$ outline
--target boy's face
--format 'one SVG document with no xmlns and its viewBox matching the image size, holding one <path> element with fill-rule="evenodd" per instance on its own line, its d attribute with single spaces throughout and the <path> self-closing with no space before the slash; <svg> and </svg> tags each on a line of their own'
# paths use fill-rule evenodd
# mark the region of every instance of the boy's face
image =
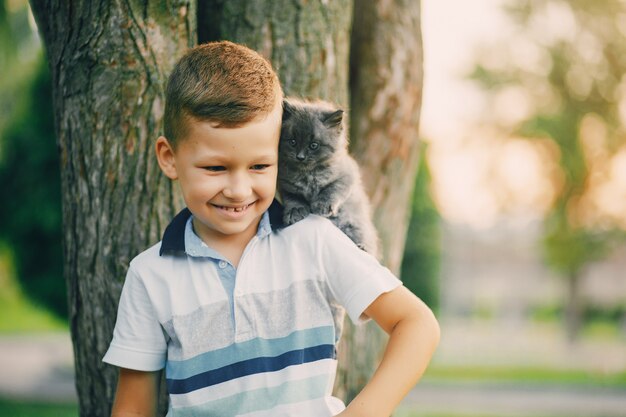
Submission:
<svg viewBox="0 0 626 417">
<path fill-rule="evenodd" d="M 194 231 L 208 244 L 214 244 L 229 238 L 251 239 L 255 234 L 261 217 L 273 201 L 276 189 L 278 148 L 282 111 L 279 99 L 271 114 L 253 120 L 240 127 L 234 128 L 215 127 L 212 122 L 190 121 L 187 137 L 182 139 L 174 150 L 164 136 L 157 139 L 156 150 L 160 167 L 169 178 L 178 180 L 187 206 L 194 215 Z"/>
</svg>

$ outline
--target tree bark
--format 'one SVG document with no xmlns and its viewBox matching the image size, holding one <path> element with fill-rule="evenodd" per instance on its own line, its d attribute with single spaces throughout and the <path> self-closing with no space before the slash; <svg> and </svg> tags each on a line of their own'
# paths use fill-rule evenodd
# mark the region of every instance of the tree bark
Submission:
<svg viewBox="0 0 626 417">
<path fill-rule="evenodd" d="M 211 0 L 199 3 L 198 25 L 199 43 L 225 39 L 244 44 L 260 53 L 269 60 L 278 73 L 286 95 L 326 99 L 344 106 L 348 105 L 348 61 L 352 0 L 315 1 L 299 0 Z"/>
<path fill-rule="evenodd" d="M 419 122 L 421 109 L 423 77 L 423 56 L 420 19 L 420 1 L 402 0 L 391 2 L 384 0 L 356 0 L 354 11 L 354 22 L 351 39 L 350 66 L 351 150 L 360 163 L 364 183 L 374 208 L 374 220 L 381 237 L 385 264 L 395 273 L 399 272 L 404 248 L 405 236 L 410 215 L 410 202 L 419 160 Z"/>
<path fill-rule="evenodd" d="M 187 1 L 159 2 L 147 1 L 108 2 L 32 0 L 31 5 L 46 47 L 53 80 L 53 100 L 61 164 L 64 235 L 64 267 L 68 290 L 70 328 L 74 347 L 76 382 L 81 416 L 109 416 L 117 377 L 116 369 L 100 362 L 111 340 L 120 292 L 129 261 L 139 252 L 160 239 L 161 231 L 182 204 L 170 183 L 161 175 L 153 155 L 153 142 L 161 130 L 165 79 L 176 60 L 195 40 L 195 6 Z"/>
<path fill-rule="evenodd" d="M 421 108 L 423 77 L 423 60 L 420 1 L 400 0 L 392 2 L 384 0 L 355 0 L 350 55 L 351 151 L 359 162 L 363 180 L 374 210 L 374 221 L 380 237 L 384 263 L 399 277 L 410 215 L 411 199 L 419 158 L 419 121 Z M 348 322 L 345 329 L 344 343 L 336 387 L 350 401 L 371 377 L 384 345 L 385 336 L 373 323 L 357 327 Z"/>
</svg>

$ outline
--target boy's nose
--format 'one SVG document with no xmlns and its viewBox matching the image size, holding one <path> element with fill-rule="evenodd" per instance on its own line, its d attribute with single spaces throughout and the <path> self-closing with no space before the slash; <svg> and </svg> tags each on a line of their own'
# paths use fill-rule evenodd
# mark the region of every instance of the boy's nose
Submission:
<svg viewBox="0 0 626 417">
<path fill-rule="evenodd" d="M 242 201 L 246 199 L 250 195 L 251 191 L 251 184 L 249 178 L 245 175 L 233 175 L 226 187 L 224 188 L 223 193 L 227 198 L 237 201 Z"/>
</svg>

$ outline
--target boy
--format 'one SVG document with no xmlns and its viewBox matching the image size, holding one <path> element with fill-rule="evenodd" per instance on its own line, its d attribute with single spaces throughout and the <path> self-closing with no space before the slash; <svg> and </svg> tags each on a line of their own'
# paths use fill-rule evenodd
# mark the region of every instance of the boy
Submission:
<svg viewBox="0 0 626 417">
<path fill-rule="evenodd" d="M 157 402 L 159 372 L 164 366 L 170 401 L 168 416 L 368 416 L 388 416 L 419 378 L 438 343 L 439 328 L 430 310 L 371 256 L 362 251 L 326 219 L 312 215 L 291 226 L 282 228 L 280 206 L 275 201 L 278 144 L 282 113 L 282 91 L 277 77 L 268 62 L 252 50 L 229 42 L 216 42 L 192 48 L 177 64 L 168 82 L 164 124 L 165 136 L 157 139 L 156 152 L 159 165 L 166 176 L 179 182 L 187 208 L 177 215 L 167 228 L 161 242 L 137 256 L 130 265 L 122 293 L 113 341 L 103 361 L 121 367 L 113 416 L 154 416 Z M 332 317 L 337 304 L 344 307 L 354 322 L 373 319 L 391 336 L 384 357 L 371 381 L 347 408 L 331 395 L 336 367 L 337 324 Z"/>
</svg>

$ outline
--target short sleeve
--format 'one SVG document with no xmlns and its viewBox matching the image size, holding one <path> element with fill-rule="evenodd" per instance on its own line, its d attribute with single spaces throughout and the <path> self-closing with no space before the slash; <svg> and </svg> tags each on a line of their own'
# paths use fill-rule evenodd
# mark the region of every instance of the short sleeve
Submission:
<svg viewBox="0 0 626 417">
<path fill-rule="evenodd" d="M 144 284 L 140 278 L 134 271 L 131 263 L 123 288 L 119 304 L 117 318 L 112 341 L 103 359 L 104 362 L 120 367 L 143 371 L 154 371 L 162 369 L 165 364 L 167 345 L 162 327 L 157 318 L 154 308 Z"/>
<path fill-rule="evenodd" d="M 329 221 L 325 221 L 326 225 L 320 237 L 320 252 L 322 257 L 321 261 L 327 277 L 329 287 L 335 298 L 346 310 L 352 321 L 356 324 L 366 321 L 362 314 L 372 302 L 382 294 L 390 291 L 402 285 L 401 281 L 387 268 L 383 266 L 371 255 L 357 247 L 345 234 Z"/>
</svg>

